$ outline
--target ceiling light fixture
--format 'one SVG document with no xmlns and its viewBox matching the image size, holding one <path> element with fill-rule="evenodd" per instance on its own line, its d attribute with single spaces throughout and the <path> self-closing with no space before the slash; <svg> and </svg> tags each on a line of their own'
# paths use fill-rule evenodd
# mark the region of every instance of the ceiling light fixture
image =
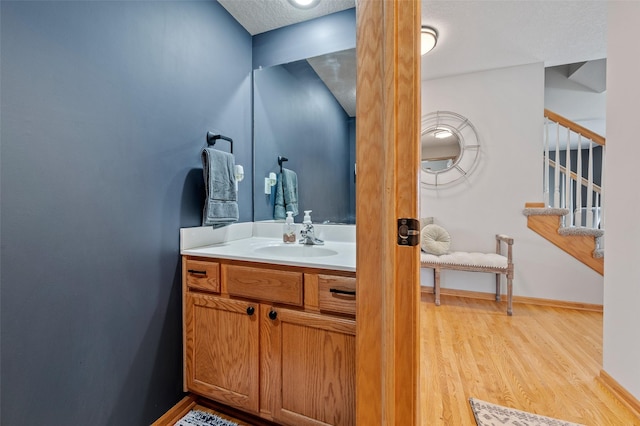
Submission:
<svg viewBox="0 0 640 426">
<path fill-rule="evenodd" d="M 449 129 L 441 128 L 437 128 L 435 132 L 434 133 L 434 137 L 438 139 L 442 139 L 447 138 L 452 136 L 453 134 Z"/>
<path fill-rule="evenodd" d="M 314 7 L 318 4 L 320 0 L 289 0 L 290 3 L 294 6 L 298 8 L 305 9 L 309 9 Z"/>
<path fill-rule="evenodd" d="M 430 51 L 434 48 L 437 42 L 438 36 L 437 31 L 433 28 L 426 26 L 421 26 L 421 55 L 424 55 Z"/>
</svg>

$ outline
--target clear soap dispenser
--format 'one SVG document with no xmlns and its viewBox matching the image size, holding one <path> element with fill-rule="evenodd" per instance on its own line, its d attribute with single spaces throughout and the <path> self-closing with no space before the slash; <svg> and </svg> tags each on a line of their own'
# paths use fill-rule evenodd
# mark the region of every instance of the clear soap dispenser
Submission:
<svg viewBox="0 0 640 426">
<path fill-rule="evenodd" d="M 305 210 L 304 213 L 303 224 L 310 224 L 312 223 L 310 215 L 312 211 L 313 210 Z"/>
<path fill-rule="evenodd" d="M 283 229 L 283 243 L 296 243 L 296 227 L 294 223 L 293 215 L 293 211 L 287 211 L 287 215 Z"/>
</svg>

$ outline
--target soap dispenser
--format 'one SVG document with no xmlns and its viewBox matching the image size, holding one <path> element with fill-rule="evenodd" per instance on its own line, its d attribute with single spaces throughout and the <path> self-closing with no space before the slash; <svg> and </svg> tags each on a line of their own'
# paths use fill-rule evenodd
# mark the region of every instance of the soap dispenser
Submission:
<svg viewBox="0 0 640 426">
<path fill-rule="evenodd" d="M 283 229 L 283 243 L 296 243 L 296 228 L 294 222 L 293 215 L 293 211 L 287 211 L 287 215 Z"/>
<path fill-rule="evenodd" d="M 310 216 L 310 212 L 311 214 L 312 210 L 305 210 L 304 213 L 303 224 L 311 224 L 312 222 Z"/>
<path fill-rule="evenodd" d="M 303 223 L 301 233 L 302 240 L 300 241 L 304 244 L 310 245 L 314 244 L 314 238 L 315 238 L 313 225 L 310 216 L 311 210 L 305 210 L 304 213 Z"/>
</svg>

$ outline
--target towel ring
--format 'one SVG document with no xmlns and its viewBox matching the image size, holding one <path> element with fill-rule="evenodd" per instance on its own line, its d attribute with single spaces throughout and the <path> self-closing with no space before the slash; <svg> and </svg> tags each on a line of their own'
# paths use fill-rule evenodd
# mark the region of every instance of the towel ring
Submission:
<svg viewBox="0 0 640 426">
<path fill-rule="evenodd" d="M 212 146 L 213 147 L 218 139 L 220 139 L 225 140 L 230 142 L 230 153 L 233 154 L 233 141 L 231 138 L 215 133 L 208 131 L 206 137 L 207 142 L 208 146 Z"/>
</svg>

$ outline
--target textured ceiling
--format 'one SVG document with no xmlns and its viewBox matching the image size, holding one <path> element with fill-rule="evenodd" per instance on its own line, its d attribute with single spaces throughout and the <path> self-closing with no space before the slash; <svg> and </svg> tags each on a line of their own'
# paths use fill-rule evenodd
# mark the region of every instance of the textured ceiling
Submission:
<svg viewBox="0 0 640 426">
<path fill-rule="evenodd" d="M 493 69 L 541 62 L 548 67 L 606 58 L 606 36 L 607 0 L 422 0 L 421 13 L 422 24 L 435 28 L 439 35 L 437 46 L 430 52 L 422 57 L 422 80 Z M 296 9 L 286 0 L 218 0 L 235 19 L 253 35 L 274 29 L 354 7 L 356 0 L 320 0 L 319 6 L 308 10 Z M 338 89 L 329 84 L 331 91 L 346 91 L 345 83 Z M 332 73 L 331 68 L 325 72 L 316 69 L 317 73 Z M 342 99 L 340 103 L 344 105 L 351 101 Z"/>
<path fill-rule="evenodd" d="M 316 7 L 309 9 L 302 9 L 294 7 L 288 0 L 218 0 L 221 5 L 252 35 L 258 34 L 288 25 L 308 20 L 355 7 L 355 0 L 320 0 L 320 2 Z"/>
<path fill-rule="evenodd" d="M 606 57 L 606 30 L 607 2 L 602 0 L 595 1 L 583 0 L 576 1 L 554 0 L 493 0 L 456 1 L 446 0 L 422 0 L 422 23 L 436 28 L 439 34 L 437 47 L 422 58 L 422 78 L 426 79 L 471 72 L 541 62 L 547 67 L 602 58 Z"/>
<path fill-rule="evenodd" d="M 547 66 L 552 66 L 606 58 L 606 30 L 607 0 L 423 0 L 421 12 L 423 25 L 433 26 L 440 33 L 437 47 L 422 58 L 422 78 L 426 79 L 504 67 L 542 62 Z M 218 0 L 252 35 L 350 8 L 355 6 L 355 0 L 321 0 L 317 7 L 307 10 L 297 9 L 286 0 Z"/>
</svg>

